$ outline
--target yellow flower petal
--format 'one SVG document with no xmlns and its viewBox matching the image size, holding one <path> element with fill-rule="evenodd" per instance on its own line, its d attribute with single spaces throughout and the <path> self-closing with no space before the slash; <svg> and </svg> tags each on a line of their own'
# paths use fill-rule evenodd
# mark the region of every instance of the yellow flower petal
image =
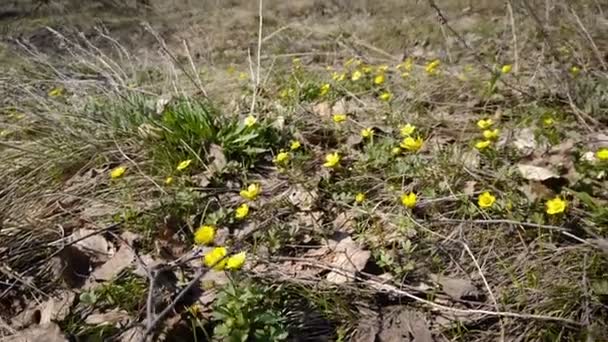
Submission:
<svg viewBox="0 0 608 342">
<path fill-rule="evenodd" d="M 374 131 L 373 128 L 364 128 L 366 129 L 362 129 L 360 135 L 364 138 L 370 138 L 374 135 Z"/>
<path fill-rule="evenodd" d="M 383 92 L 383 93 L 379 95 L 379 99 L 385 102 L 389 102 L 392 98 L 393 97 L 392 93 L 388 92 Z"/>
<path fill-rule="evenodd" d="M 498 138 L 499 134 L 499 129 L 495 129 L 493 130 L 484 130 L 483 133 L 484 138 L 488 140 L 493 140 Z"/>
<path fill-rule="evenodd" d="M 411 192 L 407 194 L 403 194 L 401 198 L 401 202 L 405 207 L 410 208 L 410 209 L 415 207 L 417 202 L 417 197 L 415 193 Z"/>
<path fill-rule="evenodd" d="M 347 117 L 345 114 L 334 114 L 332 118 L 332 120 L 336 123 L 341 123 L 345 121 L 346 121 Z"/>
<path fill-rule="evenodd" d="M 295 140 L 293 141 L 291 141 L 290 148 L 293 151 L 300 149 L 301 145 L 301 143 L 299 141 Z"/>
<path fill-rule="evenodd" d="M 507 65 L 503 65 L 501 69 L 502 74 L 506 74 L 510 73 L 512 69 L 512 65 L 510 64 L 505 64 Z"/>
<path fill-rule="evenodd" d="M 422 146 L 423 142 L 422 138 L 419 137 L 415 139 L 413 137 L 409 136 L 405 138 L 404 138 L 400 145 L 400 147 L 408 151 L 415 152 L 419 150 Z"/>
<path fill-rule="evenodd" d="M 366 198 L 365 194 L 363 193 L 357 193 L 355 197 L 355 202 L 358 203 L 362 203 Z"/>
<path fill-rule="evenodd" d="M 176 168 L 178 171 L 182 171 L 188 167 L 191 163 L 192 161 L 190 158 L 189 160 L 185 160 L 180 162 Z"/>
<path fill-rule="evenodd" d="M 603 161 L 604 161 L 608 160 L 608 148 L 599 148 L 601 149 L 597 150 L 595 154 L 597 159 Z"/>
<path fill-rule="evenodd" d="M 216 247 L 211 251 L 206 254 L 203 259 L 205 266 L 212 268 L 216 270 L 222 270 L 226 267 L 227 259 L 226 261 L 227 249 L 224 247 Z"/>
<path fill-rule="evenodd" d="M 479 150 L 482 150 L 487 148 L 491 145 L 491 141 L 489 140 L 485 140 L 483 141 L 479 141 L 475 144 L 475 148 Z"/>
<path fill-rule="evenodd" d="M 247 189 L 243 190 L 240 191 L 240 195 L 247 200 L 252 201 L 253 201 L 258 197 L 261 192 L 261 188 L 259 184 L 255 183 L 248 185 Z"/>
<path fill-rule="evenodd" d="M 248 216 L 249 212 L 249 207 L 246 203 L 242 203 L 235 211 L 235 217 L 238 219 L 242 219 Z"/>
<path fill-rule="evenodd" d="M 334 153 L 327 154 L 325 158 L 325 162 L 322 166 L 329 168 L 334 168 L 338 167 L 341 159 L 341 157 L 338 152 L 334 152 Z"/>
<path fill-rule="evenodd" d="M 412 135 L 416 129 L 416 126 L 412 125 L 409 123 L 408 123 L 400 128 L 400 133 L 402 137 L 407 137 Z"/>
<path fill-rule="evenodd" d="M 110 175 L 111 179 L 117 179 L 123 176 L 126 170 L 126 167 L 120 166 L 111 170 Z"/>
<path fill-rule="evenodd" d="M 564 212 L 567 206 L 566 200 L 562 200 L 560 197 L 556 197 L 546 202 L 546 210 L 547 214 L 551 215 L 555 215 Z"/>
<path fill-rule="evenodd" d="M 489 192 L 486 191 L 479 195 L 478 200 L 478 205 L 482 208 L 488 208 L 492 206 L 496 200 L 495 196 L 494 196 Z"/>
<path fill-rule="evenodd" d="M 383 84 L 385 81 L 385 75 L 383 74 L 379 74 L 375 76 L 374 80 L 374 84 L 379 85 Z"/>
<path fill-rule="evenodd" d="M 289 152 L 281 152 L 277 154 L 273 161 L 274 161 L 275 164 L 280 165 L 284 165 L 288 163 L 290 159 L 290 155 Z"/>
<path fill-rule="evenodd" d="M 482 119 L 477 122 L 477 126 L 481 129 L 484 130 L 490 128 L 494 123 L 492 119 L 488 118 L 489 119 Z"/>
<path fill-rule="evenodd" d="M 210 225 L 203 225 L 196 230 L 194 234 L 194 240 L 195 244 L 200 245 L 208 245 L 212 243 L 215 237 L 215 233 L 216 233 L 215 227 L 214 227 Z"/>
<path fill-rule="evenodd" d="M 240 252 L 229 257 L 227 260 L 225 268 L 231 270 L 237 270 L 241 268 L 244 264 L 246 260 L 246 252 Z"/>
<path fill-rule="evenodd" d="M 249 115 L 244 121 L 245 126 L 250 127 L 254 126 L 257 122 L 257 118 L 251 115 Z"/>
</svg>

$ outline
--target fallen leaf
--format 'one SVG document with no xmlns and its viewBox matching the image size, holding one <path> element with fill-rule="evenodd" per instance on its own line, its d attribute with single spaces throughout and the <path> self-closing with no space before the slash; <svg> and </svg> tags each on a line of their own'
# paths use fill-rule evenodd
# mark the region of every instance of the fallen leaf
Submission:
<svg viewBox="0 0 608 342">
<path fill-rule="evenodd" d="M 51 298 L 41 305 L 40 324 L 46 324 L 52 321 L 62 321 L 69 313 L 72 305 L 76 296 L 74 292 L 70 291 L 63 291 L 58 296 Z"/>
<path fill-rule="evenodd" d="M 442 290 L 449 296 L 455 299 L 459 300 L 464 299 L 468 299 L 475 300 L 480 298 L 481 294 L 477 288 L 467 279 L 454 278 L 443 276 L 431 274 L 430 279 L 441 286 Z"/>
<path fill-rule="evenodd" d="M 216 172 L 220 172 L 225 168 L 227 164 L 227 160 L 225 156 L 224 151 L 222 147 L 216 144 L 211 144 L 209 148 L 209 154 L 212 158 L 212 163 L 211 165 Z"/>
<path fill-rule="evenodd" d="M 91 325 L 115 325 L 118 323 L 124 324 L 130 318 L 127 312 L 123 310 L 119 310 L 115 309 L 104 313 L 98 313 L 92 314 L 86 317 L 85 323 Z"/>
<path fill-rule="evenodd" d="M 353 147 L 362 143 L 363 141 L 363 137 L 359 134 L 352 134 L 347 138 L 346 145 L 350 147 Z"/>
<path fill-rule="evenodd" d="M 344 114 L 348 113 L 348 105 L 345 99 L 346 98 L 341 98 L 341 99 L 335 102 L 331 108 L 331 114 Z"/>
<path fill-rule="evenodd" d="M 476 181 L 466 181 L 465 184 L 463 191 L 464 194 L 468 196 L 473 196 L 475 192 L 475 187 L 477 183 Z"/>
<path fill-rule="evenodd" d="M 105 262 L 110 258 L 113 252 L 111 244 L 102 236 L 94 230 L 86 229 L 83 228 L 78 230 L 72 234 L 68 240 L 69 242 L 85 238 L 79 241 L 74 244 L 75 247 L 84 253 L 91 256 L 92 261 L 96 263 L 99 262 Z"/>
<path fill-rule="evenodd" d="M 312 110 L 314 114 L 318 115 L 318 116 L 327 118 L 331 116 L 332 112 L 331 105 L 327 102 L 321 102 L 314 105 Z"/>
<path fill-rule="evenodd" d="M 331 282 L 337 284 L 342 284 L 348 281 L 352 281 L 354 278 L 344 275 L 344 271 L 350 275 L 353 275 L 364 268 L 371 255 L 371 251 L 363 250 L 359 244 L 353 241 L 351 237 L 347 237 L 339 241 L 334 250 L 334 259 L 331 263 L 331 266 L 340 269 L 340 273 L 333 271 L 328 274 L 326 279 Z"/>
<path fill-rule="evenodd" d="M 130 266 L 131 266 L 135 259 L 135 255 L 131 247 L 123 245 L 119 248 L 118 252 L 113 255 L 111 259 L 98 268 L 93 271 L 91 275 L 92 279 L 99 282 L 111 280 L 113 278 L 125 269 Z"/>
<path fill-rule="evenodd" d="M 523 155 L 529 155 L 533 153 L 537 147 L 537 144 L 535 138 L 534 131 L 530 128 L 525 128 L 515 133 L 515 139 L 514 143 L 515 148 L 519 150 Z"/>
<path fill-rule="evenodd" d="M 354 232 L 355 228 L 356 221 L 355 220 L 356 212 L 352 211 L 342 212 L 337 215 L 335 219 L 332 223 L 335 230 L 346 233 L 350 233 Z"/>
<path fill-rule="evenodd" d="M 422 315 L 414 311 L 408 309 L 404 306 L 388 306 L 383 309 L 383 318 L 381 331 L 378 335 L 378 341 L 383 342 L 403 341 L 404 342 L 434 342 L 432 334 L 429 328 L 428 323 Z"/>
<path fill-rule="evenodd" d="M 58 325 L 54 323 L 48 323 L 43 325 L 37 325 L 21 331 L 16 335 L 11 337 L 11 342 L 38 342 L 42 341 L 47 342 L 67 342 L 68 340 L 65 336 L 61 331 Z"/>
<path fill-rule="evenodd" d="M 517 166 L 519 171 L 524 179 L 535 181 L 542 181 L 546 180 L 550 178 L 559 178 L 559 176 L 554 172 L 547 168 L 538 166 L 523 164 L 518 164 Z"/>
<path fill-rule="evenodd" d="M 309 190 L 305 188 L 302 185 L 298 184 L 289 189 L 288 198 L 292 205 L 304 211 L 308 211 L 313 208 L 318 197 L 318 194 L 316 190 Z"/>
<path fill-rule="evenodd" d="M 118 341 L 121 342 L 137 342 L 144 341 L 144 328 L 141 326 L 134 326 L 134 327 L 124 332 L 118 337 Z"/>
</svg>

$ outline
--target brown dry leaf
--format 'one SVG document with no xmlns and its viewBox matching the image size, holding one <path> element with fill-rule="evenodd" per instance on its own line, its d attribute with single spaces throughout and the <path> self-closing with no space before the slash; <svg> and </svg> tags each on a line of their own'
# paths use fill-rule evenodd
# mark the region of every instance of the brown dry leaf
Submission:
<svg viewBox="0 0 608 342">
<path fill-rule="evenodd" d="M 341 99 L 334 103 L 332 107 L 331 108 L 331 114 L 344 114 L 348 113 L 348 105 L 345 99 L 346 98 L 341 98 Z"/>
<path fill-rule="evenodd" d="M 404 306 L 389 306 L 382 309 L 384 312 L 383 316 L 382 329 L 378 336 L 378 341 L 383 342 L 403 341 L 404 342 L 433 342 L 434 340 L 431 332 L 428 323 L 422 315 L 414 311 L 409 310 Z"/>
<path fill-rule="evenodd" d="M 94 280 L 99 282 L 111 280 L 113 278 L 125 269 L 130 266 L 131 266 L 135 259 L 135 255 L 131 247 L 124 245 L 122 245 L 118 251 L 113 257 L 101 266 L 92 272 L 91 277 Z"/>
<path fill-rule="evenodd" d="M 130 318 L 127 312 L 123 310 L 119 310 L 115 309 L 104 313 L 98 313 L 92 314 L 86 317 L 85 323 L 91 325 L 109 325 L 124 324 Z"/>
<path fill-rule="evenodd" d="M 335 230 L 336 231 L 347 233 L 352 233 L 355 229 L 356 220 L 355 222 L 356 212 L 354 211 L 348 211 L 346 212 L 342 212 L 337 215 L 335 219 L 332 223 Z"/>
<path fill-rule="evenodd" d="M 211 166 L 212 166 L 213 170 L 217 172 L 221 172 L 226 166 L 227 164 L 227 160 L 225 156 L 224 151 L 222 147 L 216 144 L 211 144 L 209 148 L 209 155 L 213 158 Z"/>
<path fill-rule="evenodd" d="M 326 279 L 331 282 L 337 284 L 342 284 L 348 281 L 352 281 L 353 277 L 346 276 L 342 273 L 346 272 L 352 275 L 364 268 L 368 261 L 371 255 L 371 251 L 363 250 L 359 244 L 353 241 L 351 237 L 347 237 L 339 241 L 334 250 L 334 258 L 330 266 L 338 268 L 343 272 L 335 272 L 333 271 L 328 274 Z"/>
<path fill-rule="evenodd" d="M 78 230 L 72 234 L 68 240 L 69 242 L 77 240 L 87 236 L 89 237 L 75 243 L 74 246 L 82 252 L 91 256 L 92 261 L 95 263 L 99 263 L 107 261 L 113 253 L 113 246 L 103 237 L 99 234 L 95 234 L 97 231 L 83 228 Z M 93 233 L 94 235 L 88 236 Z"/>
<path fill-rule="evenodd" d="M 380 320 L 378 314 L 368 309 L 361 308 L 359 310 L 361 316 L 358 321 L 357 326 L 355 333 L 351 338 L 351 341 L 356 342 L 374 342 L 377 340 L 377 336 L 380 331 Z"/>
<path fill-rule="evenodd" d="M 68 342 L 68 340 L 65 336 L 61 331 L 58 325 L 54 323 L 49 323 L 42 325 L 37 325 L 21 331 L 16 335 L 11 337 L 11 342 L 38 342 L 42 341 L 47 342 Z"/>
<path fill-rule="evenodd" d="M 458 300 L 465 299 L 479 299 L 482 295 L 479 291 L 470 281 L 466 279 L 454 278 L 438 275 L 431 274 L 429 277 L 434 282 L 435 282 L 441 286 L 443 291 L 449 296 L 453 298 Z"/>
<path fill-rule="evenodd" d="M 323 118 L 328 118 L 332 115 L 332 110 L 331 106 L 329 102 L 321 102 L 314 105 L 312 111 L 313 109 L 313 113 Z"/>
<path fill-rule="evenodd" d="M 468 196 L 473 196 L 475 192 L 475 187 L 477 183 L 476 181 L 466 181 L 465 184 L 463 191 L 464 194 Z"/>
<path fill-rule="evenodd" d="M 555 193 L 551 189 L 539 182 L 530 181 L 528 184 L 522 185 L 519 189 L 525 194 L 529 201 L 534 202 L 539 199 L 546 199 L 554 197 Z"/>
<path fill-rule="evenodd" d="M 208 186 L 211 182 L 211 177 L 208 172 L 204 172 L 191 176 L 191 180 L 198 186 L 202 188 L 204 188 Z"/>
<path fill-rule="evenodd" d="M 70 291 L 65 291 L 60 293 L 58 297 L 52 298 L 48 300 L 41 305 L 40 324 L 46 324 L 52 321 L 62 321 L 69 313 L 72 305 L 76 296 L 74 292 Z"/>
<path fill-rule="evenodd" d="M 353 147 L 358 145 L 362 143 L 364 139 L 360 134 L 352 134 L 347 138 L 346 145 L 350 147 Z"/>
<path fill-rule="evenodd" d="M 118 337 L 118 341 L 121 342 L 138 342 L 143 341 L 144 337 L 144 328 L 140 326 L 136 326 L 124 332 Z"/>
<path fill-rule="evenodd" d="M 532 128 L 525 128 L 516 132 L 515 133 L 515 139 L 513 143 L 516 149 L 520 151 L 524 155 L 530 155 L 535 151 L 538 146 L 536 142 L 534 132 Z"/>
<path fill-rule="evenodd" d="M 554 172 L 547 168 L 538 166 L 523 164 L 517 164 L 518 169 L 524 179 L 535 181 L 543 181 L 552 178 L 559 178 L 559 176 Z"/>
</svg>

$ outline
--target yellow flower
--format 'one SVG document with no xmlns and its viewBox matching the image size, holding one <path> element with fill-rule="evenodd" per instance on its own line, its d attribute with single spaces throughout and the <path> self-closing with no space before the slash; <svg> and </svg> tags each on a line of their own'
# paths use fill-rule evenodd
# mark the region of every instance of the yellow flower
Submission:
<svg viewBox="0 0 608 342">
<path fill-rule="evenodd" d="M 569 73 L 570 72 L 572 76 L 577 76 L 580 72 L 580 68 L 577 66 L 573 66 L 569 69 Z"/>
<path fill-rule="evenodd" d="M 385 81 L 385 75 L 383 74 L 379 74 L 375 76 L 374 80 L 374 84 L 379 85 L 383 84 Z"/>
<path fill-rule="evenodd" d="M 368 74 L 372 72 L 373 70 L 373 68 L 367 65 L 366 65 L 362 67 L 361 66 L 361 71 L 363 71 L 363 73 Z"/>
<path fill-rule="evenodd" d="M 491 145 L 491 141 L 489 140 L 485 140 L 483 141 L 479 141 L 475 144 L 475 148 L 479 150 L 482 150 L 487 148 Z"/>
<path fill-rule="evenodd" d="M 492 119 L 488 118 L 489 119 L 482 119 L 478 121 L 477 120 L 477 125 L 480 129 L 484 130 L 490 128 L 494 123 Z"/>
<path fill-rule="evenodd" d="M 249 115 L 244 121 L 245 126 L 250 127 L 254 126 L 256 124 L 257 120 L 258 119 L 251 115 Z"/>
<path fill-rule="evenodd" d="M 219 271 L 224 269 L 226 267 L 227 259 L 226 261 L 227 249 L 224 247 L 216 247 L 211 251 L 204 255 L 204 262 L 205 266 L 212 268 Z"/>
<path fill-rule="evenodd" d="M 126 167 L 120 166 L 111 170 L 110 175 L 111 179 L 117 179 L 123 176 L 126 170 Z"/>
<path fill-rule="evenodd" d="M 483 135 L 485 139 L 490 140 L 497 139 L 499 135 L 499 129 L 495 129 L 493 130 L 485 130 L 483 131 Z"/>
<path fill-rule="evenodd" d="M 244 72 L 240 72 L 238 75 L 238 79 L 241 80 L 246 80 L 248 78 L 248 74 Z"/>
<path fill-rule="evenodd" d="M 63 95 L 65 90 L 61 87 L 56 87 L 52 89 L 51 89 L 48 94 L 51 97 L 58 97 Z"/>
<path fill-rule="evenodd" d="M 336 81 L 344 81 L 346 78 L 346 74 L 342 72 L 343 73 L 333 72 L 332 75 L 332 79 Z"/>
<path fill-rule="evenodd" d="M 396 156 L 397 155 L 401 154 L 402 151 L 400 147 L 393 147 L 391 150 L 391 154 Z"/>
<path fill-rule="evenodd" d="M 345 121 L 346 121 L 347 117 L 345 114 L 334 114 L 332 118 L 332 120 L 336 123 L 341 123 Z"/>
<path fill-rule="evenodd" d="M 412 125 L 409 123 L 400 128 L 400 133 L 402 137 L 407 137 L 412 135 L 416 129 L 416 126 Z"/>
<path fill-rule="evenodd" d="M 249 185 L 246 189 L 240 191 L 240 196 L 241 196 L 247 200 L 253 201 L 259 196 L 261 192 L 261 188 L 259 184 L 255 183 Z"/>
<path fill-rule="evenodd" d="M 212 243 L 215 237 L 215 233 L 216 233 L 215 227 L 214 227 L 210 225 L 203 225 L 196 230 L 194 234 L 194 240 L 195 244 L 200 245 L 208 245 Z"/>
<path fill-rule="evenodd" d="M 440 64 L 440 60 L 437 59 L 430 62 L 426 65 L 425 70 L 429 75 L 433 75 L 437 74 L 437 70 Z"/>
<path fill-rule="evenodd" d="M 329 83 L 324 83 L 320 88 L 319 96 L 324 96 L 329 93 L 331 86 Z"/>
<path fill-rule="evenodd" d="M 362 72 L 358 70 L 357 70 L 353 72 L 351 78 L 352 81 L 356 81 L 360 79 L 362 76 Z"/>
<path fill-rule="evenodd" d="M 600 148 L 600 149 L 596 151 L 596 158 L 599 160 L 604 161 L 608 160 L 608 148 Z"/>
<path fill-rule="evenodd" d="M 333 168 L 338 167 L 341 159 L 341 157 L 338 152 L 334 152 L 334 153 L 327 154 L 325 158 L 325 162 L 322 166 L 329 168 Z"/>
<path fill-rule="evenodd" d="M 510 64 L 506 64 L 501 67 L 501 72 L 502 74 L 506 74 L 510 73 L 512 69 L 512 65 Z"/>
<path fill-rule="evenodd" d="M 167 185 L 171 185 L 173 182 L 173 177 L 171 176 L 167 177 L 165 180 L 165 184 Z"/>
<path fill-rule="evenodd" d="M 366 197 L 364 193 L 357 193 L 355 197 L 355 202 L 358 203 L 362 203 L 365 199 Z"/>
<path fill-rule="evenodd" d="M 295 140 L 293 141 L 291 141 L 290 148 L 293 151 L 300 149 L 301 145 L 301 143 L 299 141 Z"/>
<path fill-rule="evenodd" d="M 249 207 L 246 203 L 242 203 L 235 211 L 235 216 L 237 219 L 241 219 L 246 218 L 249 212 Z"/>
<path fill-rule="evenodd" d="M 552 215 L 558 214 L 564 212 L 566 208 L 567 204 L 566 201 L 562 200 L 560 197 L 556 197 L 546 202 L 546 210 L 547 214 Z"/>
<path fill-rule="evenodd" d="M 400 147 L 404 149 L 413 152 L 419 151 L 418 150 L 422 147 L 423 143 L 423 139 L 419 137 L 415 139 L 412 137 L 407 136 L 409 137 L 404 138 L 400 145 Z"/>
<path fill-rule="evenodd" d="M 386 91 L 379 95 L 379 99 L 383 101 L 387 102 L 391 100 L 393 96 L 391 92 Z"/>
<path fill-rule="evenodd" d="M 290 154 L 287 152 L 279 152 L 274 159 L 274 163 L 279 165 L 283 165 L 287 163 L 288 162 L 290 158 Z"/>
<path fill-rule="evenodd" d="M 382 65 L 378 66 L 377 70 L 382 73 L 387 71 L 389 68 L 389 66 L 387 65 Z"/>
<path fill-rule="evenodd" d="M 488 208 L 492 206 L 496 200 L 495 196 L 494 196 L 489 192 L 487 191 L 478 196 L 478 205 L 482 208 Z"/>
<path fill-rule="evenodd" d="M 371 128 L 366 128 L 361 130 L 361 133 L 360 133 L 363 138 L 370 138 L 374 135 L 374 131 L 373 128 L 369 127 Z"/>
<path fill-rule="evenodd" d="M 192 160 L 190 159 L 182 161 L 177 165 L 176 169 L 179 171 L 181 171 L 185 169 L 191 164 Z"/>
<path fill-rule="evenodd" d="M 402 205 L 408 208 L 413 208 L 416 206 L 417 198 L 416 194 L 412 192 L 411 192 L 407 194 L 403 194 L 401 197 L 401 201 Z"/>
<path fill-rule="evenodd" d="M 246 260 L 246 252 L 241 252 L 228 257 L 225 268 L 231 270 L 237 270 L 241 268 L 244 264 Z"/>
<path fill-rule="evenodd" d="M 403 62 L 398 65 L 397 64 L 397 69 L 402 70 L 405 72 L 408 72 L 412 70 L 413 68 L 413 59 L 409 57 L 403 61 Z"/>
<path fill-rule="evenodd" d="M 543 124 L 546 126 L 552 126 L 554 123 L 554 119 L 549 117 L 550 118 L 546 118 L 543 120 Z"/>
</svg>

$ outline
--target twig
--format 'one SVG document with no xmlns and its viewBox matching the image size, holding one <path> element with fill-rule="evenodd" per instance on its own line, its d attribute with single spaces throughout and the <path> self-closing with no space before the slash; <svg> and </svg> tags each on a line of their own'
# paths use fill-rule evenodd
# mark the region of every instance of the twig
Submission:
<svg viewBox="0 0 608 342">
<path fill-rule="evenodd" d="M 512 3 L 512 0 L 508 0 L 510 1 L 507 1 L 507 7 L 509 14 L 511 28 L 512 34 L 513 40 L 512 38 L 513 44 L 513 59 L 514 57 L 513 65 L 514 71 L 517 75 L 519 68 L 518 45 L 516 30 L 515 21 Z"/>
<path fill-rule="evenodd" d="M 253 87 L 253 91 L 252 100 L 250 108 L 250 115 L 253 115 L 255 108 L 257 98 L 257 94 L 259 90 L 260 79 L 261 54 L 263 23 L 263 0 L 259 0 L 259 13 L 258 11 L 259 18 L 258 41 L 257 47 L 257 51 L 256 62 L 257 62 L 255 74 L 254 73 L 251 60 L 251 53 L 248 54 L 250 69 L 252 77 Z"/>
</svg>

